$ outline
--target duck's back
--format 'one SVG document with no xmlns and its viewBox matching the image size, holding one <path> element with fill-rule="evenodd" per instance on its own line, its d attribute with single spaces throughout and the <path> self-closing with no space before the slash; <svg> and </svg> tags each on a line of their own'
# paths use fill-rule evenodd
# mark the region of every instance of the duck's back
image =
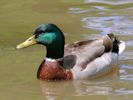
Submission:
<svg viewBox="0 0 133 100">
<path fill-rule="evenodd" d="M 117 43 L 118 41 L 116 37 L 112 34 L 109 34 L 99 39 L 91 40 L 82 41 L 71 43 L 73 44 L 66 44 L 65 47 L 64 65 L 67 68 L 71 68 L 76 65 L 76 66 L 80 66 L 79 69 L 81 69 L 81 70 L 85 68 L 86 68 L 87 64 L 94 60 L 95 59 L 103 55 L 104 53 L 109 52 L 113 52 L 118 53 L 118 47 Z"/>
</svg>

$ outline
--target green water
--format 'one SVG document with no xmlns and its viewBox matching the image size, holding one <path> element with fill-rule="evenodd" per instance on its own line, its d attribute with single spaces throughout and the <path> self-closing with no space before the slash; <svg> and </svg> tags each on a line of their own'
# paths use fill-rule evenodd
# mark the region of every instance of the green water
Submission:
<svg viewBox="0 0 133 100">
<path fill-rule="evenodd" d="M 133 10 L 133 0 L 52 0 L 9 0 L 1 0 L 0 3 L 0 100 L 132 100 L 133 96 L 133 59 Z M 36 74 L 38 67 L 44 58 L 45 56 L 45 48 L 42 46 L 33 46 L 19 51 L 15 49 L 15 46 L 31 36 L 33 31 L 38 25 L 44 23 L 53 23 L 60 27 L 64 33 L 66 38 L 67 43 L 79 40 L 89 39 L 90 38 L 99 37 L 108 33 L 113 32 L 121 39 L 125 41 L 127 46 L 125 52 L 120 56 L 119 67 L 119 75 L 118 73 L 114 75 L 94 80 L 63 81 L 59 82 L 43 82 L 36 79 Z"/>
</svg>

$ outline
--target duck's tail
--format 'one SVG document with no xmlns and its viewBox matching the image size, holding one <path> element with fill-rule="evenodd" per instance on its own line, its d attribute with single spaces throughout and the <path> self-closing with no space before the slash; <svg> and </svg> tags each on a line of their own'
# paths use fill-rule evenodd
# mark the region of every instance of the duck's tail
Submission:
<svg viewBox="0 0 133 100">
<path fill-rule="evenodd" d="M 116 36 L 113 34 L 108 34 L 108 35 L 112 41 L 113 43 L 113 47 L 112 52 L 114 52 L 120 54 L 124 51 L 126 46 L 124 41 L 118 40 L 117 36 Z"/>
<path fill-rule="evenodd" d="M 120 54 L 124 51 L 126 46 L 124 41 L 119 41 L 118 48 L 119 46 L 119 50 L 118 54 Z"/>
</svg>

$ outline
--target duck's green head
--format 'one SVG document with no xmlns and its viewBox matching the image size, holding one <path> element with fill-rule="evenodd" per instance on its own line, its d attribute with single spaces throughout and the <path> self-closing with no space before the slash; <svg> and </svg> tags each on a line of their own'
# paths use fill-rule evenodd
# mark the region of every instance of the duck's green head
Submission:
<svg viewBox="0 0 133 100">
<path fill-rule="evenodd" d="M 45 55 L 49 58 L 51 58 L 55 59 L 63 57 L 64 53 L 64 47 L 65 41 L 64 36 L 62 32 L 56 25 L 52 24 L 43 24 L 39 26 L 33 33 L 33 35 L 24 42 L 16 46 L 18 47 L 15 48 L 19 49 L 24 48 L 30 46 L 34 44 L 41 44 L 46 46 L 47 50 L 47 55 Z"/>
</svg>

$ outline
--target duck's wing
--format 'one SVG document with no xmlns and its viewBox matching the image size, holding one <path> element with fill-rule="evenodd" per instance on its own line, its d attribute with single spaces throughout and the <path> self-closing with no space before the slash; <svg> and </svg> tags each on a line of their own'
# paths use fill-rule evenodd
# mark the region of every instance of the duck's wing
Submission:
<svg viewBox="0 0 133 100">
<path fill-rule="evenodd" d="M 118 52 L 118 50 L 117 45 L 114 45 L 116 40 L 116 38 L 113 34 L 109 34 L 99 39 L 92 40 L 82 41 L 77 42 L 70 44 L 65 45 L 65 51 L 64 62 L 64 66 L 67 68 L 73 68 L 75 66 L 80 70 L 81 70 L 85 69 L 88 64 L 89 63 L 97 58 L 101 56 L 106 52 Z"/>
<path fill-rule="evenodd" d="M 82 69 L 81 69 L 77 66 L 73 66 L 75 67 L 71 69 L 71 70 L 73 74 L 73 78 L 76 79 L 92 79 L 97 78 L 103 76 L 112 71 L 114 67 L 112 66 L 118 63 L 116 63 L 118 60 L 118 55 L 117 53 L 109 52 L 107 53 L 105 53 L 99 57 L 98 57 L 86 65 L 86 68 Z"/>
</svg>

